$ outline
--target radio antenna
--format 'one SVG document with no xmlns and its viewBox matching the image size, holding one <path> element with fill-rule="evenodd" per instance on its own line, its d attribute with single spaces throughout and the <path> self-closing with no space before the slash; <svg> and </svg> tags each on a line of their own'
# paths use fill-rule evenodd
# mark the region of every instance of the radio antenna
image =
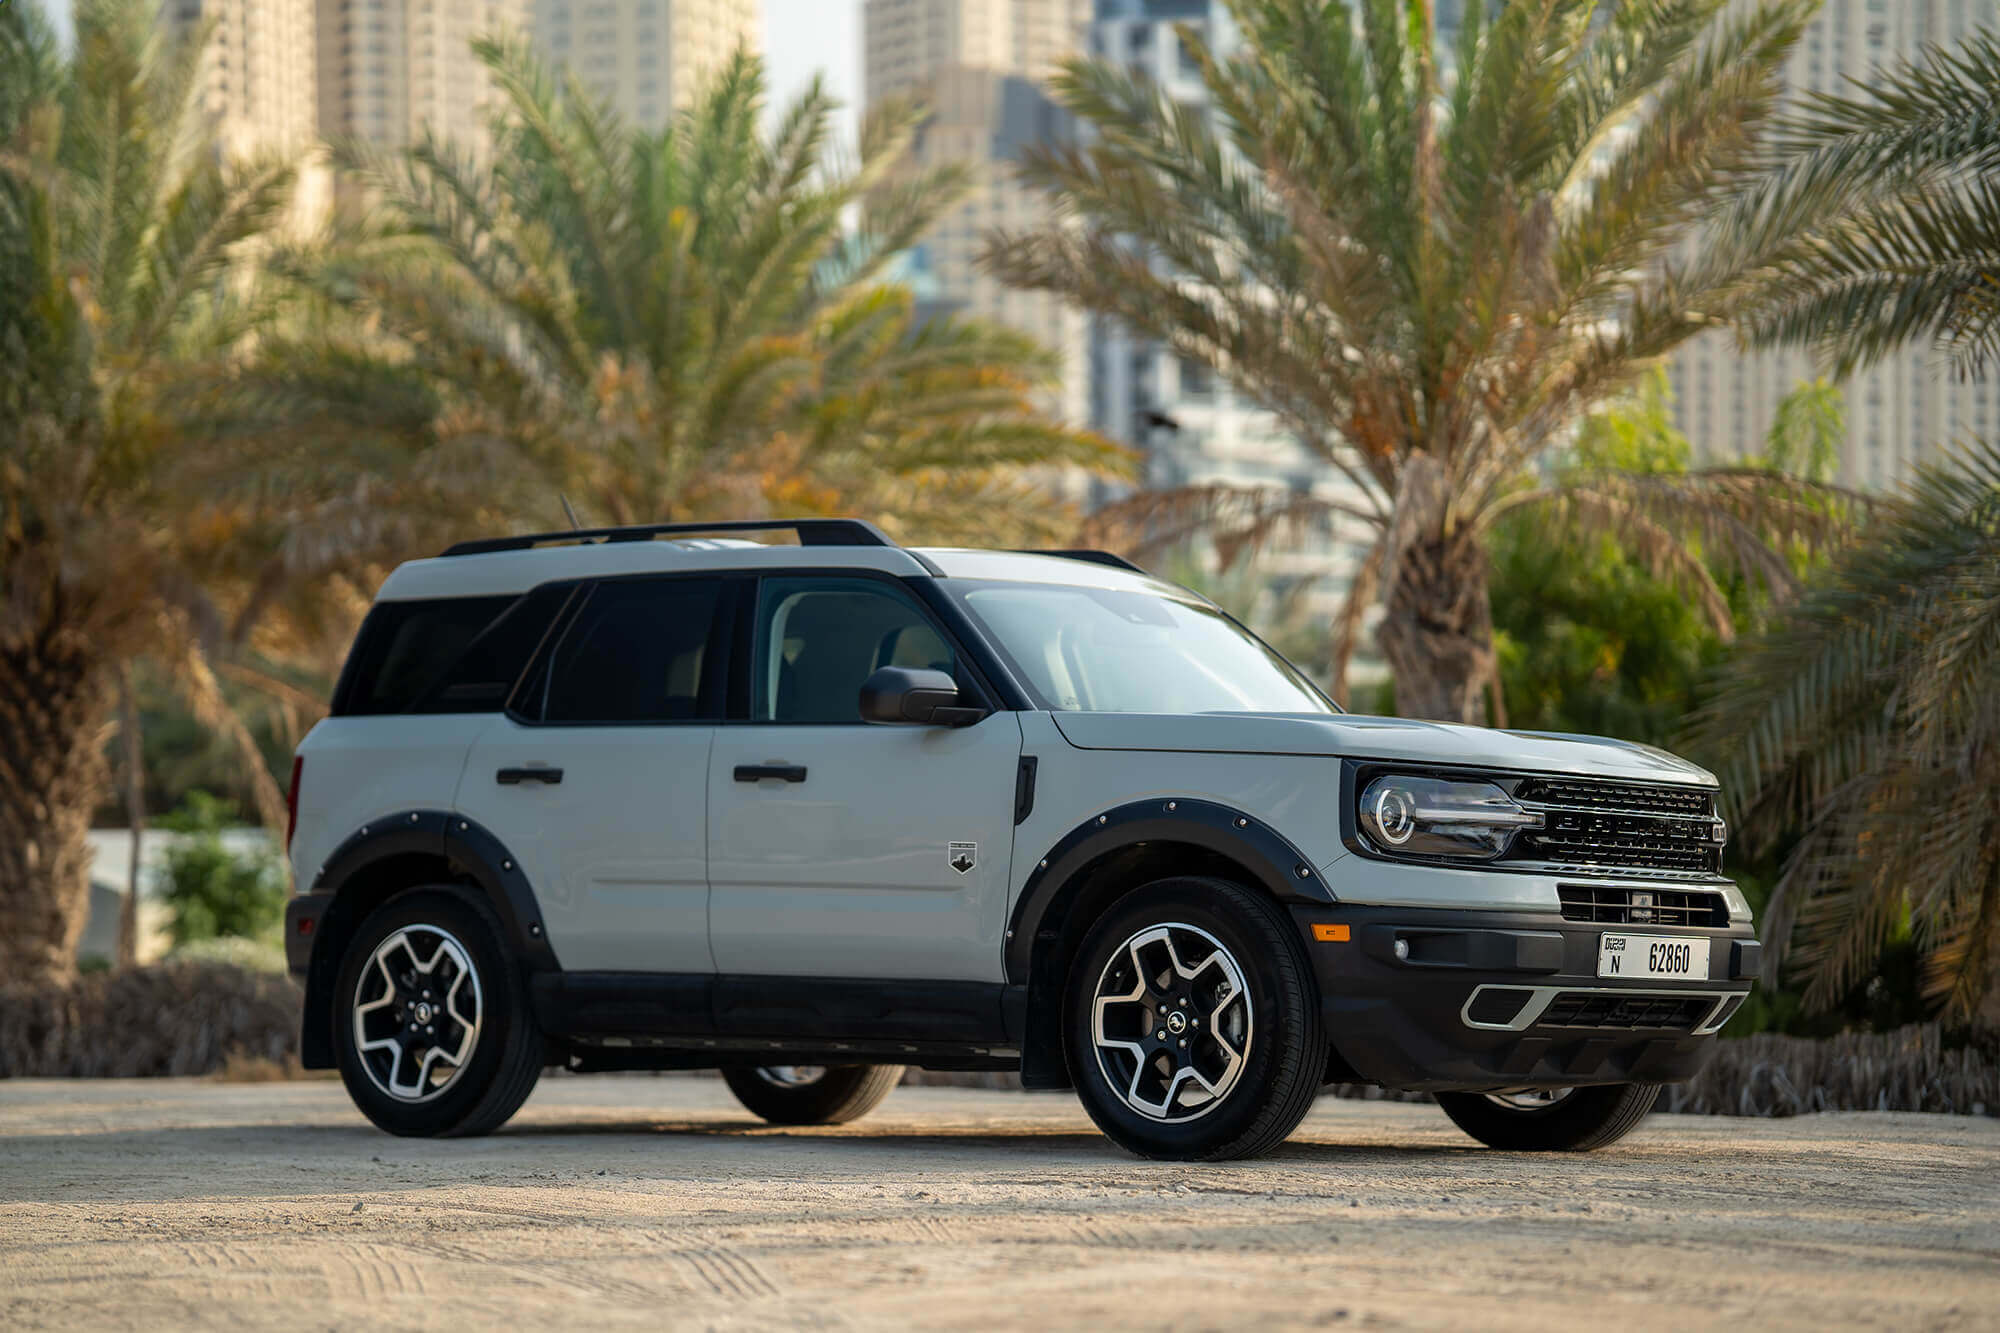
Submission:
<svg viewBox="0 0 2000 1333">
<path fill-rule="evenodd" d="M 559 494 L 559 500 L 566 517 L 573 531 L 580 531 L 583 526 L 579 521 L 566 495 Z"/>
</svg>

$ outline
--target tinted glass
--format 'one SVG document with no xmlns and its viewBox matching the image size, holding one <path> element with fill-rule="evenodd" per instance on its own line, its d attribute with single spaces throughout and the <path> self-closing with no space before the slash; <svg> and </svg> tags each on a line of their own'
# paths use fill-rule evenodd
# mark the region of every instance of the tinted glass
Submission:
<svg viewBox="0 0 2000 1333">
<path fill-rule="evenodd" d="M 786 723 L 860 723 L 859 696 L 861 685 L 877 668 L 893 665 L 936 669 L 957 674 L 954 653 L 913 598 L 891 585 L 871 579 L 765 579 L 760 591 L 752 701 L 752 720 Z"/>
<path fill-rule="evenodd" d="M 1057 710 L 1160 713 L 1231 712 L 1331 712 L 1334 708 L 1271 648 L 1210 606 L 1146 592 L 1050 585 L 989 583 L 953 589 L 1048 704 Z"/>
<path fill-rule="evenodd" d="M 710 720 L 719 711 L 705 705 L 704 679 L 721 584 L 708 578 L 612 582 L 596 587 L 551 657 L 542 720 L 553 723 L 638 723 Z"/>
<path fill-rule="evenodd" d="M 573 588 L 569 584 L 540 587 L 524 595 L 474 638 L 457 659 L 412 711 L 423 713 L 496 712 L 506 704 L 516 682 Z"/>
<path fill-rule="evenodd" d="M 364 621 L 343 678 L 334 710 L 335 715 L 371 715 L 407 712 L 426 697 L 478 636 L 518 600 L 508 596 L 377 603 Z M 496 701 L 437 711 L 485 711 L 499 707 Z"/>
</svg>

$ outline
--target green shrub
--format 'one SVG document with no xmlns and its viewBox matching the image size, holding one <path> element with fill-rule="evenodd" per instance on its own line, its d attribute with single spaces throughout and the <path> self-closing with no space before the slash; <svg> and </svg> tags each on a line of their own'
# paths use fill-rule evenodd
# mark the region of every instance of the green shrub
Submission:
<svg viewBox="0 0 2000 1333">
<path fill-rule="evenodd" d="M 283 944 L 279 941 L 268 937 L 248 938 L 236 936 L 222 936 L 214 938 L 195 940 L 173 949 L 168 956 L 170 961 L 212 964 L 236 967 L 248 972 L 270 974 L 283 974 L 288 967 Z"/>
<path fill-rule="evenodd" d="M 223 842 L 221 834 L 235 824 L 235 807 L 200 791 L 191 792 L 181 808 L 160 821 L 163 828 L 189 835 L 165 854 L 160 896 L 172 912 L 169 934 L 176 949 L 193 942 L 226 937 L 278 940 L 287 888 L 279 858 L 267 851 L 248 853 L 234 851 Z"/>
</svg>

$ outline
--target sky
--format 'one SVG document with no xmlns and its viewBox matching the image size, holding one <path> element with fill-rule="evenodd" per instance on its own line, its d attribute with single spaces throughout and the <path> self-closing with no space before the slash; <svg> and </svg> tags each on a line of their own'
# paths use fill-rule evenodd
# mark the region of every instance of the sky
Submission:
<svg viewBox="0 0 2000 1333">
<path fill-rule="evenodd" d="M 766 55 L 775 103 L 781 103 L 804 88 L 816 72 L 824 72 L 830 91 L 847 107 L 844 116 L 849 141 L 853 138 L 860 87 L 860 54 L 861 0 L 764 0 Z M 64 34 L 69 31 L 71 0 L 42 0 L 43 6 Z"/>
<path fill-rule="evenodd" d="M 861 0 L 764 0 L 766 57 L 776 102 L 804 88 L 816 72 L 823 72 L 830 92 L 844 104 L 849 140 L 853 140 L 861 87 Z"/>
</svg>

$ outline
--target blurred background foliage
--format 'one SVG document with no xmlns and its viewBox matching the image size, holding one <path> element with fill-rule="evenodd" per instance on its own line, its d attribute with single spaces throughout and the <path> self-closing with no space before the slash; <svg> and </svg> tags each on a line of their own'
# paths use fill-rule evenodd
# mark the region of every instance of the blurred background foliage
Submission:
<svg viewBox="0 0 2000 1333">
<path fill-rule="evenodd" d="M 223 834 L 242 823 L 237 807 L 202 790 L 191 791 L 181 807 L 158 821 L 164 830 L 185 835 L 165 851 L 157 894 L 170 910 L 168 932 L 176 953 L 189 946 L 227 938 L 280 946 L 284 906 L 290 886 L 282 861 L 268 845 L 233 847 L 225 843 Z"/>
</svg>

